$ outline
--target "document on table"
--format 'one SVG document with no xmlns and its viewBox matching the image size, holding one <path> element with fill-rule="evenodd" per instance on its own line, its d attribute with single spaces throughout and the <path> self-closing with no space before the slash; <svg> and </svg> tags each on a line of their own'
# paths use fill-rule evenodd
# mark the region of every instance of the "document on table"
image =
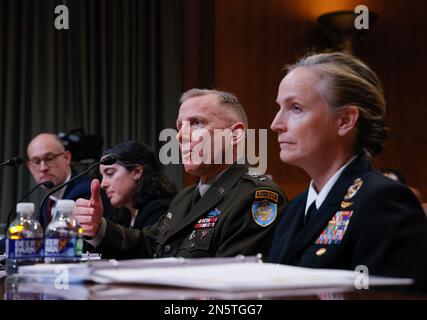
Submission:
<svg viewBox="0 0 427 320">
<path fill-rule="evenodd" d="M 112 260 L 108 261 L 94 261 L 78 264 L 41 265 L 19 267 L 19 276 L 35 276 L 39 281 L 52 280 L 65 272 L 70 282 L 90 281 L 101 284 L 130 284 L 153 285 L 223 291 L 228 292 L 242 292 L 254 290 L 278 290 L 331 287 L 354 288 L 356 284 L 361 282 L 370 286 L 397 285 L 409 285 L 413 283 L 412 279 L 392 278 L 369 276 L 369 277 L 353 271 L 344 270 L 314 269 L 267 263 L 262 263 L 259 257 L 247 257 L 240 256 L 229 258 L 210 258 L 192 259 L 176 258 L 154 259 L 145 259 L 121 261 Z"/>
<path fill-rule="evenodd" d="M 91 280 L 100 283 L 120 283 L 173 286 L 202 289 L 235 292 L 241 291 L 286 289 L 328 287 L 349 287 L 354 288 L 355 284 L 361 274 L 351 271 L 343 270 L 313 269 L 266 263 L 236 263 L 228 264 L 171 267 L 166 270 L 162 268 L 153 268 L 133 269 L 125 268 L 98 270 L 90 276 Z M 412 279 L 376 277 L 369 276 L 368 280 L 370 286 L 383 285 L 407 285 L 412 284 Z"/>
<path fill-rule="evenodd" d="M 146 269 L 162 270 L 165 268 L 173 268 L 209 265 L 209 266 L 230 264 L 239 263 L 258 263 L 262 261 L 260 256 L 247 256 L 239 255 L 235 257 L 215 258 L 200 258 L 196 259 L 176 258 L 143 259 L 121 260 L 89 259 L 85 263 L 39 264 L 19 267 L 18 275 L 28 277 L 34 277 L 39 281 L 51 281 L 62 275 L 67 277 L 68 281 L 73 282 L 81 282 L 94 279 L 98 282 L 106 283 L 115 282 L 114 278 L 110 278 L 102 280 L 103 275 L 98 274 L 99 271 L 114 270 L 118 272 L 113 274 L 121 275 L 121 270 L 129 270 L 140 271 Z"/>
</svg>

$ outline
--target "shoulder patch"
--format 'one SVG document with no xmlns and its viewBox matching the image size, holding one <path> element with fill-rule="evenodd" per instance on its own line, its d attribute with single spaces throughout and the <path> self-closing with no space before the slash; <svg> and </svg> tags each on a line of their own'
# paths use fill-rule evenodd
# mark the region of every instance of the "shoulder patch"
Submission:
<svg viewBox="0 0 427 320">
<path fill-rule="evenodd" d="M 270 190 L 257 190 L 255 193 L 255 199 L 267 199 L 271 200 L 276 203 L 278 203 L 278 193 L 275 192 Z"/>
<path fill-rule="evenodd" d="M 252 216 L 255 222 L 259 225 L 263 227 L 265 227 L 269 225 L 274 221 L 277 216 L 277 204 L 265 199 L 258 201 L 254 201 L 252 205 Z"/>
</svg>

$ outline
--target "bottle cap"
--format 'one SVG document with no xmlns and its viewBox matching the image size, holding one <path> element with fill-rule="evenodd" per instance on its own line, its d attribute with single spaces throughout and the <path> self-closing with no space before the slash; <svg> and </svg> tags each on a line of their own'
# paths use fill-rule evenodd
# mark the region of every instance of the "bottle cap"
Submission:
<svg viewBox="0 0 427 320">
<path fill-rule="evenodd" d="M 34 203 L 22 202 L 18 203 L 17 203 L 16 207 L 16 211 L 18 212 L 29 213 L 34 213 L 35 209 L 35 207 Z"/>
<path fill-rule="evenodd" d="M 60 199 L 62 200 L 58 200 L 55 207 L 56 211 L 72 211 L 73 207 L 74 209 L 75 202 L 74 200 L 64 199 Z"/>
<path fill-rule="evenodd" d="M 56 211 L 64 210 L 68 211 L 72 211 L 74 207 L 74 200 L 63 199 L 56 201 L 56 205 L 55 207 Z"/>
</svg>

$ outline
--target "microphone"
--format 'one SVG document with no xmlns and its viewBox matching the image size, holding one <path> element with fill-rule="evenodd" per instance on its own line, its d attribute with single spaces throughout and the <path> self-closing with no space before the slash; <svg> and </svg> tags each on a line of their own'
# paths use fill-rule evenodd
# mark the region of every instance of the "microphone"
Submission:
<svg viewBox="0 0 427 320">
<path fill-rule="evenodd" d="M 12 166 L 17 167 L 23 163 L 23 159 L 20 157 L 14 157 L 10 159 L 1 163 L 0 166 L 0 167 L 5 166 Z"/>
<path fill-rule="evenodd" d="M 64 187 L 75 181 L 84 175 L 85 175 L 101 164 L 104 165 L 110 165 L 114 164 L 117 160 L 117 158 L 113 155 L 106 155 L 99 161 L 93 164 L 87 169 L 83 172 L 74 177 L 68 181 L 54 188 L 46 194 L 42 200 L 39 210 L 38 220 L 40 221 L 40 217 L 42 216 L 42 210 L 48 198 L 53 194 Z"/>
<path fill-rule="evenodd" d="M 22 202 L 26 199 L 38 188 L 43 185 L 45 188 L 50 189 L 54 187 L 54 183 L 51 181 L 45 181 L 38 184 L 29 191 L 25 196 L 20 199 L 17 203 Z M 8 226 L 12 222 L 11 217 L 14 212 L 16 206 L 15 204 L 15 207 L 11 208 L 11 210 L 10 210 L 6 221 Z"/>
</svg>

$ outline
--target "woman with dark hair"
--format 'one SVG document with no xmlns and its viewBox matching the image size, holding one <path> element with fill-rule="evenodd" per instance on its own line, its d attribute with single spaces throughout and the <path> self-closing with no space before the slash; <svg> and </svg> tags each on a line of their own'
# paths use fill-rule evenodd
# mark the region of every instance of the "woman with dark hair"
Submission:
<svg viewBox="0 0 427 320">
<path fill-rule="evenodd" d="M 426 219 L 419 203 L 412 192 L 404 185 L 387 178 L 371 167 L 372 158 L 381 151 L 386 138 L 385 117 L 385 101 L 380 82 L 376 74 L 363 62 L 349 54 L 339 52 L 309 55 L 290 67 L 279 87 L 277 101 L 280 108 L 270 128 L 278 134 L 281 161 L 302 168 L 312 179 L 308 189 L 293 200 L 286 209 L 276 231 L 269 259 L 274 262 L 305 267 L 360 270 L 376 275 L 425 278 L 427 234 Z"/>
<path fill-rule="evenodd" d="M 172 182 L 166 177 L 159 172 L 159 164 L 154 152 L 149 149 L 146 145 L 133 141 L 129 141 L 117 144 L 104 152 L 103 157 L 107 155 L 113 155 L 117 158 L 117 162 L 112 165 L 100 165 L 100 171 L 102 178 L 101 186 L 105 191 L 112 205 L 117 208 L 110 219 L 113 222 L 129 228 L 139 229 L 157 222 L 158 218 L 166 212 L 172 199 L 176 193 L 176 189 Z"/>
</svg>

